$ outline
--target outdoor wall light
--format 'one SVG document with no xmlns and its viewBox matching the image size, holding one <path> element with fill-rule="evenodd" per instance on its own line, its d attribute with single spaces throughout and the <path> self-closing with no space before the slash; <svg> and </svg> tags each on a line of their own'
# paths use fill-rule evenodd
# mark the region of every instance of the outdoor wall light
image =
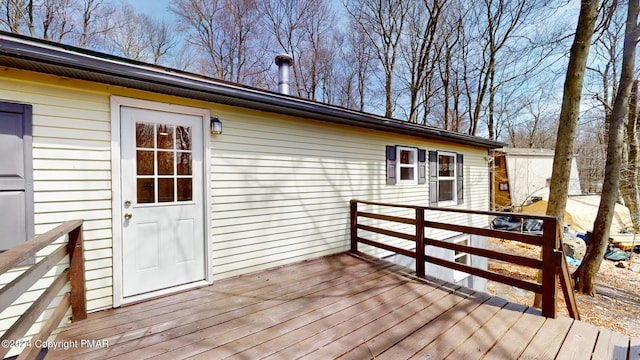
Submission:
<svg viewBox="0 0 640 360">
<path fill-rule="evenodd" d="M 210 121 L 211 130 L 211 134 L 222 134 L 222 123 L 217 117 L 213 117 Z"/>
</svg>

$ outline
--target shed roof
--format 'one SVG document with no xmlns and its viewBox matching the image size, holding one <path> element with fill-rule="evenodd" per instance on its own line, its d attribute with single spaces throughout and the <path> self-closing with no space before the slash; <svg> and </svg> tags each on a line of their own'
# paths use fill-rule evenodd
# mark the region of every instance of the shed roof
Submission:
<svg viewBox="0 0 640 360">
<path fill-rule="evenodd" d="M 176 96 L 318 120 L 431 139 L 445 140 L 453 143 L 469 145 L 490 149 L 502 147 L 503 143 L 464 134 L 443 130 L 432 127 L 360 112 L 340 107 L 240 85 L 174 69 L 149 64 L 89 50 L 0 31 L 0 66 L 4 66 L 78 79 L 103 83 Z"/>
<path fill-rule="evenodd" d="M 556 154 L 554 150 L 538 148 L 508 148 L 499 149 L 505 153 L 511 155 L 536 156 L 552 157 Z"/>
</svg>

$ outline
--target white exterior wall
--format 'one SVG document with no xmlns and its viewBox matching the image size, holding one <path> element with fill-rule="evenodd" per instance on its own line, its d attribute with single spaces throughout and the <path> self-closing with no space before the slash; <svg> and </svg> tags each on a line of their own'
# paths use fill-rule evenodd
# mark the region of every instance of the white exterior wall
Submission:
<svg viewBox="0 0 640 360">
<path fill-rule="evenodd" d="M 551 179 L 554 154 L 521 154 L 507 153 L 506 159 L 512 205 L 517 206 L 525 205 L 532 197 L 540 197 L 544 200 L 548 200 L 549 194 L 549 188 L 548 179 Z M 569 189 L 569 195 L 580 195 L 581 191 L 576 160 L 572 159 Z"/>
<path fill-rule="evenodd" d="M 1 78 L 0 97 L 2 101 L 24 103 L 33 105 L 33 149 L 35 234 L 41 234 L 68 220 L 84 218 L 85 261 L 88 307 L 89 311 L 112 306 L 111 217 L 110 130 L 108 97 L 85 90 L 68 88 L 61 85 L 66 81 L 58 80 L 44 86 L 35 81 Z M 0 314 L 0 332 L 5 330 L 18 318 L 65 267 L 59 266 L 50 271 L 46 278 L 37 283 L 10 307 Z M 37 333 L 44 322 L 40 319 L 27 334 L 28 338 Z M 17 269 L 13 274 L 6 274 L 0 281 L 4 285 L 24 269 Z M 48 317 L 61 299 L 60 295 L 45 313 Z M 40 253 L 38 259 L 51 252 L 49 247 Z M 24 72 L 9 71 L 5 69 L 5 73 L 24 75 Z M 47 79 L 42 75 L 36 75 L 35 79 Z M 62 293 L 70 291 L 67 285 Z"/>
<path fill-rule="evenodd" d="M 464 209 L 487 210 L 489 206 L 489 179 L 485 149 L 455 145 L 444 142 L 428 142 L 417 138 L 231 107 L 10 69 L 5 69 L 0 88 L 0 97 L 3 101 L 33 104 L 33 137 L 35 232 L 40 234 L 70 219 L 84 219 L 84 230 L 88 311 L 110 308 L 113 304 L 113 279 L 112 192 L 120 181 L 111 177 L 111 148 L 110 95 L 116 95 L 208 109 L 222 120 L 224 131 L 222 135 L 211 135 L 210 161 L 211 225 L 209 240 L 212 248 L 211 271 L 215 280 L 342 251 L 349 249 L 349 199 L 357 199 L 405 204 L 428 205 L 428 184 L 412 186 L 386 185 L 385 145 L 415 146 L 427 150 L 446 150 L 464 154 Z M 470 221 L 477 226 L 486 226 L 488 222 L 458 215 L 459 222 Z M 0 329 L 11 315 L 1 314 Z"/>
<path fill-rule="evenodd" d="M 410 186 L 386 185 L 386 168 L 385 145 L 413 146 L 429 150 L 457 151 L 464 154 L 465 188 L 465 201 L 461 208 L 488 210 L 489 177 L 485 149 L 467 148 L 362 129 L 285 117 L 269 113 L 255 112 L 240 115 L 211 111 L 223 121 L 224 133 L 212 137 L 212 210 L 213 272 L 216 279 L 262 269 L 277 265 L 347 250 L 349 246 L 349 200 L 353 199 L 428 206 L 428 184 Z"/>
</svg>

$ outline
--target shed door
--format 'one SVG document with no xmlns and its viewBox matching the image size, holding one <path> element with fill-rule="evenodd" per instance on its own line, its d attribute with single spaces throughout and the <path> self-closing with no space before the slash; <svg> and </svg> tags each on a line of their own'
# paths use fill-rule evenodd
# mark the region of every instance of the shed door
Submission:
<svg viewBox="0 0 640 360">
<path fill-rule="evenodd" d="M 0 252 L 9 249 L 33 237 L 33 208 L 31 132 L 32 122 L 30 105 L 16 104 L 0 102 L 0 230 Z"/>
<path fill-rule="evenodd" d="M 203 132 L 202 117 L 127 107 L 121 107 L 121 133 L 122 205 L 123 297 L 147 293 L 187 284 L 205 279 L 203 180 Z"/>
</svg>

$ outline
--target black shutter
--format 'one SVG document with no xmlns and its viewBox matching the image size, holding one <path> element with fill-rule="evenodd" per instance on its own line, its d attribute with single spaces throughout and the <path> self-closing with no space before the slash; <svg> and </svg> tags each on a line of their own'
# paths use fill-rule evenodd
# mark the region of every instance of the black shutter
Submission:
<svg viewBox="0 0 640 360">
<path fill-rule="evenodd" d="M 461 205 L 464 201 L 463 192 L 464 175 L 463 177 L 463 154 L 457 154 L 456 157 L 456 167 L 457 165 L 456 173 L 456 177 L 457 199 L 457 203 Z"/>
<path fill-rule="evenodd" d="M 396 174 L 396 146 L 388 145 L 386 148 L 386 184 L 390 185 L 394 185 L 397 183 Z"/>
<path fill-rule="evenodd" d="M 426 182 L 426 150 L 422 149 L 418 149 L 418 184 L 425 184 Z"/>
<path fill-rule="evenodd" d="M 434 207 L 438 205 L 437 167 L 437 151 L 429 151 L 429 157 L 428 155 L 429 161 L 429 205 Z"/>
</svg>

